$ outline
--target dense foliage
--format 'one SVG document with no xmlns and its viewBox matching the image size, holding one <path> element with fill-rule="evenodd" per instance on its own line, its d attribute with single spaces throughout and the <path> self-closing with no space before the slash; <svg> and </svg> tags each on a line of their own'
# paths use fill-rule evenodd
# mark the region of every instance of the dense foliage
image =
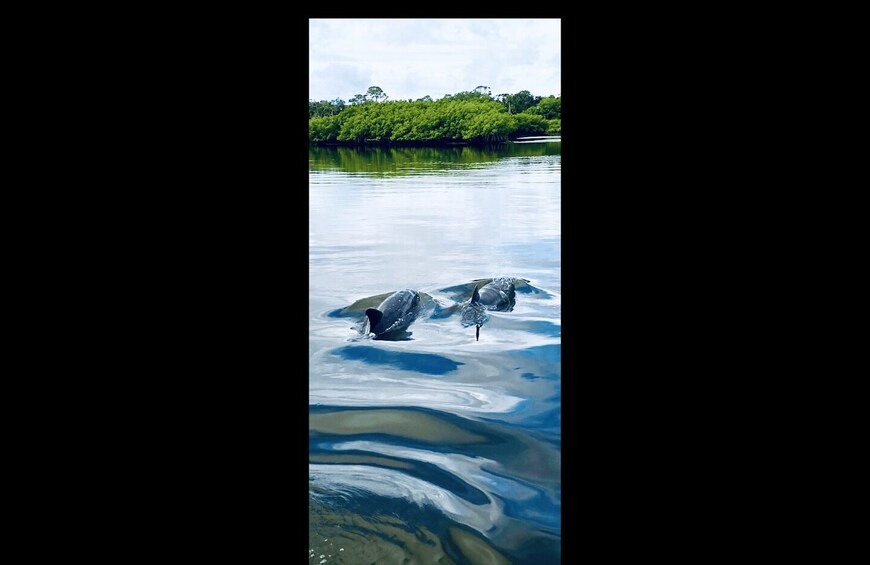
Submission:
<svg viewBox="0 0 870 565">
<path fill-rule="evenodd" d="M 526 135 L 561 135 L 561 98 L 551 96 L 544 98 L 532 96 L 527 90 L 513 95 L 500 94 L 493 97 L 488 86 L 479 86 L 473 91 L 462 92 L 434 101 L 428 96 L 416 101 L 391 101 L 379 87 L 371 86 L 365 95 L 357 94 L 346 104 L 341 100 L 309 102 L 309 141 L 316 144 L 393 144 L 402 145 L 454 143 L 484 144 L 503 141 Z"/>
</svg>

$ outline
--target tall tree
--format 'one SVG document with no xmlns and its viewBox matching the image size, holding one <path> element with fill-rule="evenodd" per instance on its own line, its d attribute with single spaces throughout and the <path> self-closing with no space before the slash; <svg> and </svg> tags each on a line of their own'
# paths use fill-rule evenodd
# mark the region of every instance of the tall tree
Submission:
<svg viewBox="0 0 870 565">
<path fill-rule="evenodd" d="M 367 99 L 377 102 L 385 101 L 388 97 L 386 93 L 378 86 L 370 86 L 367 91 Z"/>
<path fill-rule="evenodd" d="M 520 113 L 535 105 L 536 102 L 534 98 L 528 90 L 522 90 L 522 91 L 515 93 L 512 98 L 513 109 L 514 113 Z"/>
</svg>

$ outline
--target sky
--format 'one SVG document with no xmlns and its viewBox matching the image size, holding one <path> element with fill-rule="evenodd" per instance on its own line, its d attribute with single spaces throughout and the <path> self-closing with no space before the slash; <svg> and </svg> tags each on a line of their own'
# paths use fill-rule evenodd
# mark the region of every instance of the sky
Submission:
<svg viewBox="0 0 870 565">
<path fill-rule="evenodd" d="M 357 94 L 365 94 L 370 86 L 379 86 L 390 100 L 416 100 L 428 95 L 434 100 L 482 86 L 490 86 L 492 95 L 528 90 L 533 96 L 561 96 L 561 24 L 559 19 L 309 19 L 309 100 L 315 101 L 340 99 L 346 102 Z"/>
</svg>

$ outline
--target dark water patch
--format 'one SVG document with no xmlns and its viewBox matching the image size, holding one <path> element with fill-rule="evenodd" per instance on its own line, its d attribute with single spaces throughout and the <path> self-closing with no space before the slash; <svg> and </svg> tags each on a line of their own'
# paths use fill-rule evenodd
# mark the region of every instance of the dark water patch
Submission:
<svg viewBox="0 0 870 565">
<path fill-rule="evenodd" d="M 513 562 L 531 565 L 546 565 L 562 563 L 561 556 L 561 535 L 538 533 L 538 535 L 528 536 L 520 548 L 512 553 Z"/>
<path fill-rule="evenodd" d="M 530 416 L 521 421 L 525 427 L 531 427 L 535 428 L 553 430 L 560 433 L 561 425 L 561 407 L 559 406 Z"/>
<path fill-rule="evenodd" d="M 552 380 L 558 380 L 560 377 L 560 375 L 553 373 L 549 373 L 542 375 L 537 375 L 531 372 L 527 372 L 522 374 L 521 373 L 521 377 L 527 380 L 534 381 L 541 379 Z"/>
<path fill-rule="evenodd" d="M 524 357 L 530 357 L 539 360 L 543 360 L 555 362 L 561 362 L 561 344 L 551 344 L 549 345 L 535 346 L 514 352 L 515 354 Z"/>
<path fill-rule="evenodd" d="M 523 321 L 516 324 L 517 329 L 525 330 L 535 334 L 550 337 L 561 337 L 561 325 L 546 321 Z"/>
<path fill-rule="evenodd" d="M 495 495 L 504 503 L 503 511 L 505 515 L 518 519 L 531 521 L 539 526 L 549 529 L 554 533 L 560 529 L 560 515 L 561 505 L 551 501 L 544 490 L 530 482 L 524 481 L 489 470 L 483 471 L 498 479 L 499 491 Z"/>
<path fill-rule="evenodd" d="M 454 475 L 445 471 L 430 463 L 421 463 L 409 474 L 445 489 L 475 505 L 482 505 L 491 502 L 485 493 Z"/>
<path fill-rule="evenodd" d="M 521 430 L 531 438 L 554 447 L 560 448 L 561 442 L 561 407 L 557 406 L 524 416 L 519 419 L 512 421 L 497 420 L 483 417 L 484 421 L 497 425 L 503 429 L 512 429 Z"/>
<path fill-rule="evenodd" d="M 369 346 L 346 346 L 331 352 L 335 355 L 347 360 L 356 360 L 371 364 L 392 366 L 401 369 L 436 375 L 441 375 L 455 370 L 464 363 L 454 361 L 446 357 L 433 354 L 416 353 L 397 351 L 391 351 Z"/>
</svg>

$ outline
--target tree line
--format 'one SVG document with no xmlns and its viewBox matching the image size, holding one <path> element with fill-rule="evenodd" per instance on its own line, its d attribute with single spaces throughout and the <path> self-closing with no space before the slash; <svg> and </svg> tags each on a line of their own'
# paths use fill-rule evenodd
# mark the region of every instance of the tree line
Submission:
<svg viewBox="0 0 870 565">
<path fill-rule="evenodd" d="M 489 87 L 481 85 L 471 91 L 464 91 L 435 100 L 428 96 L 416 100 L 392 101 L 380 87 L 372 86 L 363 94 L 357 94 L 346 103 L 340 99 L 329 101 L 309 102 L 309 142 L 316 144 L 410 144 L 468 143 L 473 144 L 497 143 L 527 135 L 561 135 L 561 98 L 553 96 L 533 96 L 527 89 L 514 94 L 503 93 L 493 96 Z"/>
</svg>

